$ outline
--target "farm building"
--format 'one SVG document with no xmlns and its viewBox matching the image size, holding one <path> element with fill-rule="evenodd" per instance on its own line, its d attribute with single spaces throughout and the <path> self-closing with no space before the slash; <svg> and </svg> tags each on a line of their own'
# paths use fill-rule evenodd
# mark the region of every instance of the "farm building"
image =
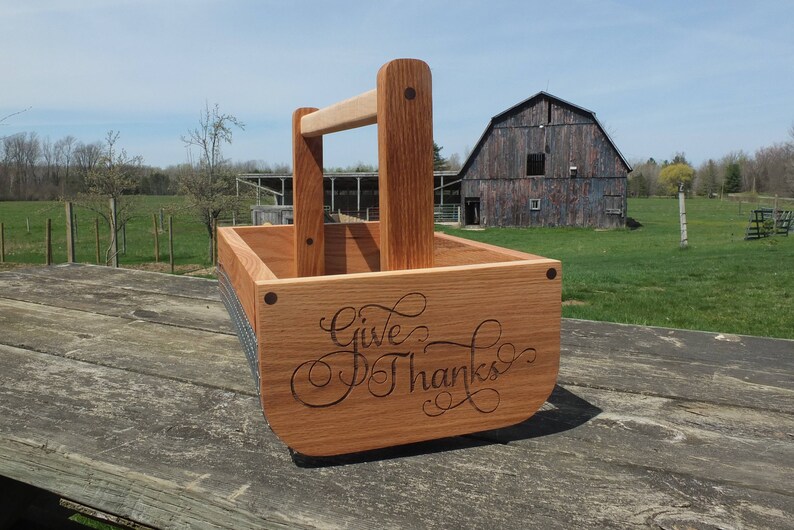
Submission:
<svg viewBox="0 0 794 530">
<path fill-rule="evenodd" d="M 460 196 L 465 223 L 470 225 L 505 226 L 574 226 L 612 228 L 625 226 L 627 181 L 630 166 L 592 112 L 544 92 L 539 93 L 493 117 L 460 171 L 461 185 Z"/>
<path fill-rule="evenodd" d="M 339 212 L 365 220 L 378 219 L 379 200 L 377 172 L 359 172 L 355 173 L 324 173 L 324 207 L 330 212 Z M 257 189 L 258 205 L 264 195 L 272 196 L 279 208 L 272 208 L 270 213 L 277 216 L 266 220 L 275 224 L 291 223 L 291 206 L 293 202 L 293 174 L 248 173 L 237 175 L 238 191 L 240 183 L 252 186 Z M 454 220 L 458 221 L 457 212 L 460 202 L 458 173 L 454 171 L 434 171 L 434 199 L 437 220 L 455 214 Z M 255 224 L 266 219 L 255 215 L 254 220 Z"/>
</svg>

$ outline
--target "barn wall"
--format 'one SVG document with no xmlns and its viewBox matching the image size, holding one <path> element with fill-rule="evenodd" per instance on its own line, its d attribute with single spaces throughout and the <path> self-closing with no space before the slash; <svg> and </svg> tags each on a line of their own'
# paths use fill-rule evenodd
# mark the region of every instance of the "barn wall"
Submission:
<svg viewBox="0 0 794 530">
<path fill-rule="evenodd" d="M 627 168 L 607 137 L 588 112 L 541 97 L 523 107 L 499 117 L 487 131 L 470 164 L 462 174 L 461 198 L 480 197 L 482 223 L 492 226 L 582 226 L 607 228 L 625 226 Z M 527 153 L 546 153 L 545 176 L 526 176 Z M 541 210 L 530 210 L 529 199 L 541 199 Z M 577 178 L 570 178 L 570 166 L 577 166 Z"/>
<path fill-rule="evenodd" d="M 607 213 L 608 209 L 622 211 L 625 215 L 626 180 L 613 178 L 567 179 L 524 178 L 520 179 L 494 179 L 478 181 L 463 181 L 461 193 L 464 198 L 480 197 L 481 224 L 488 226 L 574 226 L 608 228 L 624 227 L 625 217 L 619 214 Z M 530 199 L 540 199 L 540 210 L 530 210 Z"/>
</svg>

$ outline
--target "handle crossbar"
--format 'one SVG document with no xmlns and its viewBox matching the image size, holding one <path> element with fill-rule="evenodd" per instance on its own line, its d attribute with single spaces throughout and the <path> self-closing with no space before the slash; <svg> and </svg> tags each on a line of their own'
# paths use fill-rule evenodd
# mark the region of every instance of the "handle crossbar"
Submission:
<svg viewBox="0 0 794 530">
<path fill-rule="evenodd" d="M 296 276 L 323 276 L 325 254 L 323 208 L 322 135 L 378 123 L 379 198 L 380 216 L 380 271 L 425 268 L 433 267 L 433 169 L 432 86 L 430 69 L 424 62 L 413 59 L 397 59 L 386 64 L 378 71 L 376 89 L 321 109 L 300 107 L 293 113 L 293 161 L 294 243 Z"/>
<path fill-rule="evenodd" d="M 377 123 L 377 88 L 357 96 L 337 103 L 303 116 L 301 120 L 301 134 L 305 137 L 316 137 L 335 132 L 371 125 Z"/>
</svg>

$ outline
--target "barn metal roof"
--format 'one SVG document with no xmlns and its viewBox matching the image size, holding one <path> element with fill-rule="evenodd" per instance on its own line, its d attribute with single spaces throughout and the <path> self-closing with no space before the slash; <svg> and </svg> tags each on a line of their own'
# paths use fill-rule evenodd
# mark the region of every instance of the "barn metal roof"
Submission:
<svg viewBox="0 0 794 530">
<path fill-rule="evenodd" d="M 566 106 L 589 115 L 602 133 L 607 139 L 626 167 L 628 172 L 632 172 L 632 168 L 615 143 L 597 118 L 594 112 L 562 99 L 544 91 L 540 91 L 534 95 L 522 101 L 502 112 L 492 117 L 484 131 L 475 146 L 472 150 L 461 168 L 460 172 L 461 176 L 469 167 L 478 153 L 488 133 L 493 127 L 497 123 L 501 121 L 510 115 L 542 98 L 547 98 L 560 105 Z"/>
</svg>

